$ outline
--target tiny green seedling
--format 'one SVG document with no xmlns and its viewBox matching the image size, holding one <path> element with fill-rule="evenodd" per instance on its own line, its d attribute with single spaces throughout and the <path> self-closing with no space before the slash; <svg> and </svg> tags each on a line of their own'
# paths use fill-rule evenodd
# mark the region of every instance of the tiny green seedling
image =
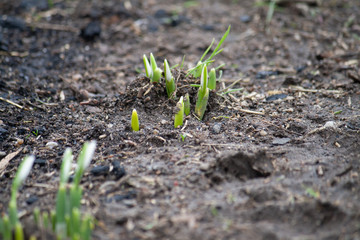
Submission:
<svg viewBox="0 0 360 240">
<path fill-rule="evenodd" d="M 68 182 L 70 167 L 73 157 L 70 149 L 67 149 L 64 154 L 63 161 L 60 173 L 60 187 L 58 193 L 56 205 L 56 212 L 54 217 L 55 221 L 54 227 L 58 237 L 62 239 L 67 236 L 71 238 L 89 240 L 88 236 L 91 232 L 91 228 L 86 229 L 87 232 L 83 232 L 80 227 L 86 221 L 88 221 L 85 216 L 82 220 L 80 214 L 80 208 L 82 196 L 82 188 L 80 185 L 80 181 L 84 173 L 85 169 L 89 166 L 94 154 L 96 146 L 96 141 L 89 142 L 85 142 L 83 147 L 79 155 L 76 168 L 73 182 L 71 185 L 69 194 L 66 193 L 66 188 L 65 184 Z"/>
<path fill-rule="evenodd" d="M 0 218 L 0 234 L 4 240 L 12 240 L 12 231 L 14 231 L 15 239 L 23 240 L 24 238 L 23 233 L 23 229 L 18 216 L 16 198 L 17 200 L 18 190 L 31 171 L 35 158 L 34 156 L 27 156 L 22 162 L 19 167 L 12 184 L 11 191 L 11 198 L 9 204 L 9 216 L 5 214 L 4 217 Z"/>
<path fill-rule="evenodd" d="M 145 69 L 146 77 L 151 78 L 152 78 L 152 69 L 148 60 L 145 54 L 143 56 L 143 60 Z"/>
<path fill-rule="evenodd" d="M 190 113 L 190 100 L 189 95 L 187 92 L 184 99 L 184 112 L 187 117 Z"/>
<path fill-rule="evenodd" d="M 183 125 L 184 111 L 184 105 L 183 96 L 182 96 L 176 106 L 176 112 L 174 122 L 174 127 L 177 128 L 178 128 L 178 127 Z"/>
<path fill-rule="evenodd" d="M 211 90 L 215 90 L 216 88 L 216 72 L 215 68 L 212 68 L 209 74 L 208 87 Z"/>
<path fill-rule="evenodd" d="M 143 56 L 143 62 L 144 64 L 146 77 L 150 78 L 150 79 L 152 83 L 156 83 L 160 81 L 162 73 L 161 69 L 157 67 L 157 66 L 155 58 L 151 52 L 150 57 L 150 64 L 145 54 Z"/>
<path fill-rule="evenodd" d="M 195 109 L 195 113 L 197 117 L 198 117 L 201 121 L 203 117 L 206 109 L 209 97 L 209 90 L 207 86 L 208 78 L 208 74 L 206 65 L 205 65 L 202 70 L 201 78 L 200 87 L 198 91 L 196 104 Z"/>
<path fill-rule="evenodd" d="M 10 225 L 11 223 L 11 225 L 13 229 L 18 222 L 19 222 L 17 212 L 17 207 L 16 200 L 19 188 L 29 174 L 34 162 L 35 158 L 34 156 L 27 156 L 20 165 L 13 182 L 12 184 L 11 193 L 11 199 L 9 205 Z"/>
<path fill-rule="evenodd" d="M 175 94 L 176 87 L 175 83 L 174 78 L 172 75 L 171 70 L 169 66 L 168 62 L 165 58 L 164 63 L 164 72 L 166 85 L 166 89 L 168 97 L 170 98 L 174 97 L 174 92 Z"/>
<path fill-rule="evenodd" d="M 139 131 L 139 122 L 138 115 L 136 109 L 133 109 L 131 117 L 131 127 L 133 131 Z"/>
<path fill-rule="evenodd" d="M 187 136 L 185 132 L 184 134 L 180 134 L 180 135 L 182 142 L 184 142 Z"/>
<path fill-rule="evenodd" d="M 158 83 L 160 81 L 162 72 L 160 68 L 158 68 L 156 62 L 155 58 L 151 52 L 150 56 L 150 60 L 152 71 L 152 73 L 151 82 L 156 83 Z"/>
</svg>

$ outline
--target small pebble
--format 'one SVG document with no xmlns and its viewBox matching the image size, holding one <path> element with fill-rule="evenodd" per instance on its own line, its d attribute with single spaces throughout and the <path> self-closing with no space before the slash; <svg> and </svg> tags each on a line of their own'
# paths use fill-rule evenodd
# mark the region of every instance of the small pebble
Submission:
<svg viewBox="0 0 360 240">
<path fill-rule="evenodd" d="M 101 135 L 100 134 L 99 139 L 107 138 L 105 137 L 108 135 L 105 134 Z"/>
<path fill-rule="evenodd" d="M 208 163 L 201 163 L 199 167 L 201 171 L 205 171 L 209 170 L 210 166 L 210 164 Z"/>
<path fill-rule="evenodd" d="M 212 128 L 213 133 L 218 134 L 222 131 L 221 130 L 222 124 L 220 123 L 215 123 Z"/>
<path fill-rule="evenodd" d="M 45 166 L 47 161 L 48 160 L 37 158 L 36 158 L 34 162 L 34 165 L 36 165 L 36 164 L 40 166 Z"/>
<path fill-rule="evenodd" d="M 279 99 L 283 99 L 287 97 L 287 94 L 275 94 L 273 95 L 272 95 L 266 98 L 266 100 L 267 102 L 272 101 L 278 100 Z"/>
<path fill-rule="evenodd" d="M 29 206 L 30 205 L 36 202 L 37 200 L 38 202 L 38 197 L 36 196 L 30 196 L 27 200 L 26 198 L 26 202 Z"/>
<path fill-rule="evenodd" d="M 294 111 L 294 109 L 292 108 L 287 108 L 289 109 L 285 109 L 284 112 L 293 113 Z"/>
<path fill-rule="evenodd" d="M 2 157 L 6 156 L 6 152 L 2 151 L 0 151 L 0 157 Z"/>
<path fill-rule="evenodd" d="M 168 121 L 167 121 L 163 119 L 163 120 L 160 121 L 161 124 L 164 125 L 168 124 Z"/>
<path fill-rule="evenodd" d="M 241 16 L 240 17 L 240 21 L 244 23 L 249 23 L 251 20 L 252 19 L 251 16 L 247 15 L 243 15 Z"/>
<path fill-rule="evenodd" d="M 17 139 L 16 144 L 18 146 L 23 144 L 24 142 L 24 140 L 22 139 Z"/>
<path fill-rule="evenodd" d="M 126 172 L 123 166 L 121 166 L 119 161 L 115 161 L 111 164 L 113 165 L 113 171 L 112 169 L 113 176 L 114 174 L 117 181 L 119 179 L 126 175 Z"/>
<path fill-rule="evenodd" d="M 334 129 L 338 126 L 337 125 L 334 121 L 327 121 L 324 126 L 324 128 L 332 128 Z"/>
<path fill-rule="evenodd" d="M 90 171 L 92 175 L 93 174 L 95 176 L 105 175 L 108 174 L 110 167 L 108 166 L 97 166 L 93 167 Z"/>
<path fill-rule="evenodd" d="M 58 143 L 57 142 L 53 142 L 51 141 L 52 142 L 48 142 L 46 145 L 47 148 L 52 149 L 57 147 L 58 145 Z"/>
<path fill-rule="evenodd" d="M 91 21 L 87 26 L 82 29 L 81 28 L 81 32 L 80 36 L 84 39 L 88 41 L 92 41 L 96 39 L 95 38 L 100 36 L 101 32 L 101 25 L 99 21 Z"/>
<path fill-rule="evenodd" d="M 261 130 L 260 133 L 261 136 L 265 136 L 269 134 L 264 130 Z"/>
<path fill-rule="evenodd" d="M 291 139 L 289 138 L 275 138 L 272 142 L 273 145 L 283 145 L 291 141 Z"/>
</svg>

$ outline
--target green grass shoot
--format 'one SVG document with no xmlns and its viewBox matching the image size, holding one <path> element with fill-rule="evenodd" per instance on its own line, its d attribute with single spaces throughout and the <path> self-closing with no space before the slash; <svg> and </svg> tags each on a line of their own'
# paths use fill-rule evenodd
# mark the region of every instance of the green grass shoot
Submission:
<svg viewBox="0 0 360 240">
<path fill-rule="evenodd" d="M 207 54 L 208 54 L 215 41 L 214 38 L 212 41 L 208 48 L 207 48 L 198 62 L 196 66 L 188 70 L 188 74 L 186 75 L 190 75 L 189 74 L 196 78 L 200 77 L 202 70 L 204 66 L 208 66 L 215 61 L 212 59 L 218 54 L 222 52 L 224 50 L 219 48 L 221 47 L 221 46 L 226 39 L 228 35 L 230 32 L 231 26 L 229 26 L 227 30 L 222 37 L 218 44 L 213 51 L 209 57 L 205 60 L 203 60 Z"/>
<path fill-rule="evenodd" d="M 209 74 L 208 87 L 211 90 L 215 90 L 216 88 L 216 72 L 215 68 L 212 68 Z"/>
<path fill-rule="evenodd" d="M 174 122 L 174 127 L 177 128 L 178 128 L 178 127 L 183 125 L 184 111 L 184 104 L 183 97 L 182 95 L 179 101 L 176 106 L 176 112 Z"/>
<path fill-rule="evenodd" d="M 34 162 L 35 158 L 34 156 L 27 156 L 21 163 L 13 181 L 11 191 L 11 199 L 9 205 L 9 213 L 11 226 L 13 229 L 18 222 L 19 222 L 18 218 L 17 209 L 16 198 L 17 200 L 18 190 L 19 188 L 29 174 Z"/>
<path fill-rule="evenodd" d="M 184 112 L 187 117 L 190 113 L 190 100 L 189 95 L 187 92 L 184 99 Z"/>
<path fill-rule="evenodd" d="M 148 60 L 145 54 L 143 56 L 143 60 L 145 69 L 146 77 L 151 78 L 152 78 L 153 73 L 152 70 L 152 69 Z"/>
<path fill-rule="evenodd" d="M 66 184 L 67 184 L 70 172 L 71 165 L 73 158 L 72 152 L 70 148 L 67 148 L 64 154 L 60 171 L 60 183 L 57 196 L 56 205 L 56 218 L 55 231 L 57 235 L 58 236 L 62 238 L 66 237 L 67 231 L 65 217 L 69 212 L 67 209 L 67 201 Z"/>
<path fill-rule="evenodd" d="M 162 72 L 160 68 L 157 67 L 156 61 L 154 56 L 151 52 L 150 57 L 150 61 L 152 72 L 151 82 L 156 83 L 160 81 Z"/>
<path fill-rule="evenodd" d="M 32 168 L 35 158 L 34 156 L 27 156 L 21 163 L 17 171 L 14 179 L 12 183 L 11 192 L 11 196 L 9 204 L 9 216 L 5 214 L 0 220 L 0 236 L 2 236 L 2 239 L 8 240 L 12 240 L 12 233 L 14 230 L 15 239 L 23 240 L 24 239 L 22 226 L 19 220 L 17 209 L 17 200 L 18 190 L 29 174 Z"/>
<path fill-rule="evenodd" d="M 175 82 L 171 72 L 171 70 L 169 66 L 168 62 L 165 58 L 164 63 L 164 70 L 166 86 L 166 89 L 168 97 L 171 98 L 175 97 L 174 95 L 176 88 Z"/>
<path fill-rule="evenodd" d="M 136 109 L 133 109 L 131 117 L 131 127 L 133 131 L 139 131 L 139 122 L 138 115 Z"/>
<path fill-rule="evenodd" d="M 200 87 L 198 91 L 197 99 L 195 109 L 195 114 L 201 121 L 203 117 L 205 112 L 209 97 L 209 89 L 207 86 L 208 78 L 208 74 L 206 65 L 205 65 L 202 70 Z"/>
</svg>

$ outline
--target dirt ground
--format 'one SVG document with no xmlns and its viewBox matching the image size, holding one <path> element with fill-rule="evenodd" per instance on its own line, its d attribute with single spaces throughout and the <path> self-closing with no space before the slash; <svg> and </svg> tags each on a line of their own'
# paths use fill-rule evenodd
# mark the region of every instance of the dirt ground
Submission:
<svg viewBox="0 0 360 240">
<path fill-rule="evenodd" d="M 35 206 L 44 211 L 53 209 L 62 155 L 67 146 L 77 155 L 84 141 L 97 139 L 97 150 L 89 170 L 83 178 L 84 194 L 83 211 L 92 213 L 98 221 L 92 239 L 360 239 L 360 69 L 360 0 L 296 1 L 281 0 L 270 22 L 266 21 L 268 2 L 233 0 L 166 1 L 66 0 L 0 0 L 0 212 L 6 212 L 11 183 L 20 161 L 29 153 L 37 156 L 34 168 L 19 194 L 18 207 L 27 231 L 31 231 L 31 213 Z M 196 88 L 189 86 L 199 80 L 184 77 L 183 73 L 197 62 L 214 37 L 217 42 L 230 24 L 231 32 L 224 44 L 224 51 L 216 57 L 216 64 L 224 63 L 222 80 L 216 91 L 211 92 L 209 104 L 202 122 L 192 114 L 186 117 L 183 128 L 173 129 L 173 119 L 176 101 L 168 99 L 162 83 L 153 85 L 144 76 L 142 55 L 154 53 L 160 66 L 165 58 L 173 65 L 180 64 L 185 54 L 184 69 L 176 68 L 173 72 L 177 81 L 178 97 L 189 91 L 192 107 L 196 99 Z M 138 110 L 141 127 L 140 132 L 131 132 L 130 115 L 134 108 Z M 224 95 L 227 89 L 244 88 Z"/>
</svg>

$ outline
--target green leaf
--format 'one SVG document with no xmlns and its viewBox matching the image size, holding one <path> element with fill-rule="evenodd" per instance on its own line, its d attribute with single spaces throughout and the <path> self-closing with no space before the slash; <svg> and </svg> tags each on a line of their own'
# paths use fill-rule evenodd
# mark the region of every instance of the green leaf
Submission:
<svg viewBox="0 0 360 240">
<path fill-rule="evenodd" d="M 18 189 L 22 183 L 26 178 L 30 172 L 35 159 L 35 157 L 33 156 L 26 156 L 20 165 L 17 171 L 14 179 L 12 185 L 12 190 L 16 191 L 16 193 Z"/>
<path fill-rule="evenodd" d="M 56 226 L 55 228 L 56 234 L 62 238 L 64 238 L 65 237 L 67 232 L 66 228 L 66 224 L 65 217 L 67 211 L 66 210 L 66 203 L 67 199 L 66 194 L 66 188 L 65 184 L 60 184 L 59 189 L 57 194 L 56 205 Z"/>
<path fill-rule="evenodd" d="M 200 80 L 200 87 L 199 91 L 201 95 L 204 95 L 206 90 L 208 86 L 208 73 L 206 65 L 205 65 L 202 70 L 202 72 Z"/>
<path fill-rule="evenodd" d="M 168 63 L 166 59 L 164 61 L 164 71 L 166 84 L 166 88 L 167 94 L 169 98 L 173 97 L 175 96 L 173 96 L 176 89 L 176 87 L 173 76 L 172 76 L 170 68 Z"/>
<path fill-rule="evenodd" d="M 61 167 L 60 172 L 60 183 L 64 184 L 67 183 L 69 176 L 71 165 L 71 161 L 72 163 L 73 157 L 72 152 L 70 148 L 67 148 L 64 153 Z"/>
<path fill-rule="evenodd" d="M 153 77 L 152 76 L 152 69 L 148 60 L 145 54 L 143 55 L 143 59 L 145 70 L 146 76 L 149 78 Z"/>
<path fill-rule="evenodd" d="M 156 68 L 157 70 L 157 66 L 155 58 L 153 54 L 151 52 L 150 55 L 150 61 L 153 74 Z"/>
<path fill-rule="evenodd" d="M 182 95 L 179 101 L 176 106 L 176 112 L 174 122 L 174 127 L 177 128 L 178 128 L 178 127 L 183 125 L 184 111 L 184 104 L 183 97 Z"/>
<path fill-rule="evenodd" d="M 88 142 L 85 142 L 81 151 L 78 158 L 77 162 L 77 166 L 73 183 L 75 186 L 79 186 L 81 178 L 83 174 L 85 169 L 89 166 L 90 163 L 92 158 L 95 151 L 96 145 L 96 141 L 92 141 Z"/>
<path fill-rule="evenodd" d="M 23 228 L 20 222 L 16 222 L 18 223 L 15 226 L 15 240 L 24 240 L 24 235 Z"/>
<path fill-rule="evenodd" d="M 216 89 L 216 72 L 215 68 L 212 68 L 209 74 L 208 87 L 209 89 L 214 90 Z"/>
<path fill-rule="evenodd" d="M 131 119 L 131 127 L 133 131 L 139 131 L 139 122 L 138 115 L 136 109 L 133 109 Z"/>
<path fill-rule="evenodd" d="M 162 72 L 161 69 L 157 68 L 156 68 L 153 73 L 153 75 L 151 81 L 153 83 L 158 83 L 160 81 Z"/>
<path fill-rule="evenodd" d="M 8 216 L 5 214 L 3 217 L 2 221 L 3 223 L 3 229 L 2 236 L 4 240 L 12 240 L 12 227 Z"/>
<path fill-rule="evenodd" d="M 198 78 L 201 74 L 201 70 L 202 70 L 204 66 L 208 66 L 215 61 L 211 59 L 215 57 L 215 56 L 223 51 L 223 49 L 220 49 L 220 48 L 222 44 L 225 40 L 230 32 L 231 26 L 229 26 L 227 30 L 224 34 L 212 53 L 207 59 L 203 61 L 204 57 L 207 55 L 211 48 L 214 42 L 214 39 L 211 43 L 210 46 L 206 49 L 204 53 L 195 67 L 189 69 L 187 75 L 186 75 L 187 77 L 190 73 L 193 77 Z"/>
<path fill-rule="evenodd" d="M 206 87 L 205 94 L 201 96 L 200 91 L 198 92 L 198 96 L 195 108 L 195 113 L 197 117 L 198 117 L 201 121 L 203 117 L 206 110 L 207 105 L 209 97 L 209 89 L 207 88 Z"/>
<path fill-rule="evenodd" d="M 216 47 L 213 52 L 209 59 L 210 60 L 216 55 L 222 51 L 224 49 L 219 50 L 222 44 L 226 39 L 229 33 L 230 33 L 231 25 L 230 25 L 227 30 L 224 34 Z"/>
<path fill-rule="evenodd" d="M 190 113 L 190 102 L 189 95 L 187 92 L 184 99 L 184 112 L 187 117 Z"/>
</svg>

